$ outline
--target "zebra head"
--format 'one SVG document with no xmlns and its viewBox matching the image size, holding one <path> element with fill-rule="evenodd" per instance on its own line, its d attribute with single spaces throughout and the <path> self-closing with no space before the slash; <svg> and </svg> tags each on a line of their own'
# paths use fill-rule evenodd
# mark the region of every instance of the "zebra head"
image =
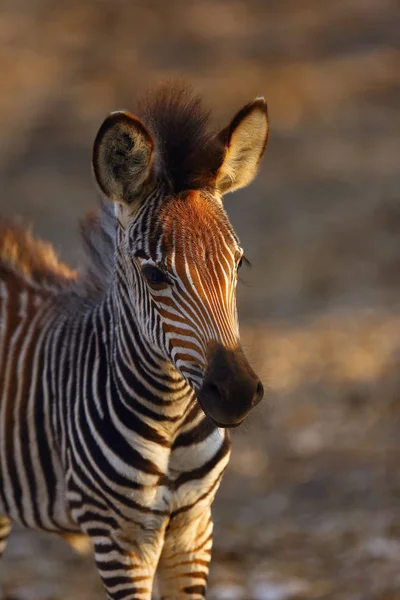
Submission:
<svg viewBox="0 0 400 600">
<path fill-rule="evenodd" d="M 236 287 L 238 272 L 243 260 L 243 252 L 222 204 L 224 194 L 249 184 L 254 178 L 267 141 L 268 131 L 267 107 L 263 98 L 258 98 L 241 109 L 229 124 L 219 133 L 211 133 L 208 123 L 208 113 L 204 112 L 199 99 L 190 95 L 186 89 L 171 89 L 167 87 L 146 104 L 137 117 L 125 111 L 111 113 L 100 128 L 94 144 L 93 165 L 96 179 L 103 193 L 114 202 L 118 221 L 117 242 L 117 260 L 124 277 L 133 312 L 143 335 L 155 349 L 174 366 L 194 389 L 201 407 L 214 423 L 224 428 L 239 425 L 250 410 L 263 398 L 263 386 L 248 362 L 240 346 L 236 304 Z"/>
</svg>

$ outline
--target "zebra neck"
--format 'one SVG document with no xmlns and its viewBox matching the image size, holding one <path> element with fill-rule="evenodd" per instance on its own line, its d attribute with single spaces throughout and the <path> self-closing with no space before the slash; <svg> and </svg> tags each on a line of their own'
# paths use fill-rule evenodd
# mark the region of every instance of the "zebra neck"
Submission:
<svg viewBox="0 0 400 600">
<path fill-rule="evenodd" d="M 108 361 L 110 388 L 109 400 L 114 404 L 119 401 L 126 409 L 148 423 L 153 422 L 174 431 L 197 403 L 194 391 L 168 360 L 162 357 L 142 333 L 137 321 L 134 310 L 113 293 L 103 302 L 97 317 L 103 325 L 103 330 L 108 330 L 109 340 L 106 344 L 110 349 Z"/>
</svg>

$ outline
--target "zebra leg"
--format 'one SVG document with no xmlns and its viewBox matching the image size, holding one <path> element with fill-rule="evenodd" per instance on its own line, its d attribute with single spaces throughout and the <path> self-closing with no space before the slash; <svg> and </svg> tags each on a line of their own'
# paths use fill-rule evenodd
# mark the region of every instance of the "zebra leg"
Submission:
<svg viewBox="0 0 400 600">
<path fill-rule="evenodd" d="M 95 556 L 97 567 L 107 593 L 108 600 L 151 600 L 154 577 L 161 549 L 162 536 L 158 536 L 153 545 L 147 538 L 142 545 L 139 540 L 134 544 L 129 544 L 130 549 L 126 551 L 126 543 L 123 548 L 116 542 L 95 544 Z"/>
<path fill-rule="evenodd" d="M 0 558 L 1 558 L 3 554 L 6 547 L 9 535 L 11 531 L 12 526 L 11 522 L 9 518 L 4 516 L 0 516 Z"/>
<path fill-rule="evenodd" d="M 183 512 L 172 517 L 167 530 L 159 568 L 160 587 L 162 600 L 203 600 L 206 596 L 206 590 L 212 545 L 212 534 L 213 526 L 210 507 L 200 514 L 192 515 L 188 512 Z"/>
</svg>

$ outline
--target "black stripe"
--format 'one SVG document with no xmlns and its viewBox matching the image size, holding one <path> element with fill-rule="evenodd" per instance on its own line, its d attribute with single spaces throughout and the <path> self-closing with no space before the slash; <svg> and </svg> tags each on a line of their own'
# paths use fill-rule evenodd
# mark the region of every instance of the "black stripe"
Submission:
<svg viewBox="0 0 400 600">
<path fill-rule="evenodd" d="M 200 467 L 187 472 L 182 473 L 175 481 L 175 487 L 176 489 L 185 483 L 192 480 L 199 480 L 206 476 L 222 459 L 230 450 L 230 440 L 226 435 L 222 445 L 212 458 Z"/>
<path fill-rule="evenodd" d="M 204 417 L 200 423 L 195 426 L 189 431 L 179 434 L 175 440 L 171 450 L 181 447 L 186 447 L 203 442 L 206 439 L 214 433 L 217 428 L 207 417 Z"/>
</svg>

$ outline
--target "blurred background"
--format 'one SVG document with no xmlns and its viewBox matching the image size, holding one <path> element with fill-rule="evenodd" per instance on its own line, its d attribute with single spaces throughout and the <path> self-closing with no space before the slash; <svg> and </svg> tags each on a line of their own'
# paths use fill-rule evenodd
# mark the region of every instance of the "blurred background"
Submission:
<svg viewBox="0 0 400 600">
<path fill-rule="evenodd" d="M 62 257 L 75 266 L 79 256 L 78 220 L 97 198 L 90 170 L 91 145 L 102 119 L 111 110 L 134 107 L 137 95 L 166 77 L 183 76 L 204 96 L 221 128 L 252 97 L 265 94 L 270 108 L 271 136 L 260 174 L 253 186 L 226 198 L 226 207 L 253 267 L 243 272 L 238 299 L 245 348 L 268 387 L 268 397 L 245 426 L 234 434 L 233 457 L 215 504 L 216 537 L 209 596 L 213 600 L 400 600 L 400 141 L 400 8 L 397 0 L 168 0 L 129 1 L 97 0 L 2 0 L 0 8 L 0 150 L 1 214 L 17 216 L 37 234 L 53 242 Z M 1 570 L 0 597 L 17 600 L 95 600 L 103 594 L 91 558 L 82 559 L 56 538 L 18 531 L 12 537 Z"/>
</svg>

